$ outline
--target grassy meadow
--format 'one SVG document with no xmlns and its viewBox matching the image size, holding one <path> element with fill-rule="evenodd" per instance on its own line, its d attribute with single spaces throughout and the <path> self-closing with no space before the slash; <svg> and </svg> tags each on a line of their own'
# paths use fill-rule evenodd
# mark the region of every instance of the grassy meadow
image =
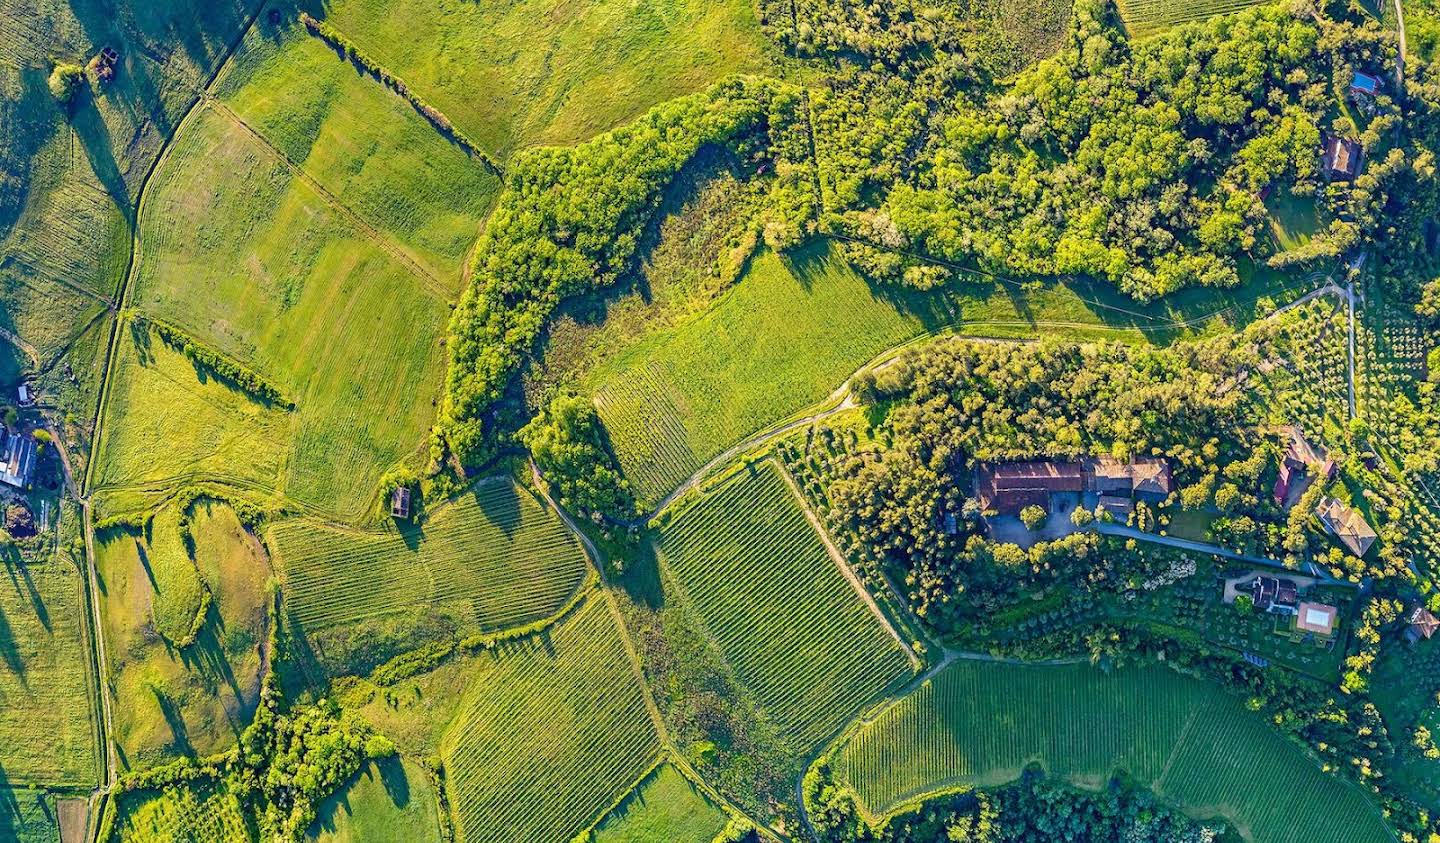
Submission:
<svg viewBox="0 0 1440 843">
<path fill-rule="evenodd" d="M 269 566 L 258 540 L 244 528 L 228 505 L 201 499 L 189 510 L 195 553 L 190 558 L 178 534 L 178 513 L 162 508 L 146 531 L 108 530 L 96 534 L 96 562 L 109 673 L 106 684 L 113 696 L 114 738 L 122 765 L 131 768 L 184 755 L 207 755 L 229 746 L 249 722 L 258 698 L 262 664 L 260 649 L 267 637 Z M 214 598 L 195 643 L 179 649 L 164 639 L 159 623 L 166 610 L 167 588 L 178 582 L 181 588 L 206 588 Z M 177 615 L 188 626 L 196 610 L 188 601 Z"/>
<path fill-rule="evenodd" d="M 1035 666 L 958 661 L 846 737 L 831 757 L 838 780 L 853 789 L 867 812 L 880 815 L 935 790 L 955 786 L 993 787 L 1016 779 L 1027 765 L 1038 762 L 1048 773 L 1085 788 L 1099 788 L 1118 771 L 1195 817 L 1223 817 L 1248 840 L 1282 843 L 1393 841 L 1377 806 L 1354 784 L 1322 771 L 1319 762 L 1244 707 L 1241 700 L 1204 683 L 1161 668 L 1104 674 L 1087 665 Z"/>
<path fill-rule="evenodd" d="M 673 583 L 665 600 L 678 602 L 699 619 L 743 690 L 752 696 L 760 717 L 775 728 L 788 751 L 798 757 L 840 727 L 887 687 L 910 674 L 903 648 L 871 612 L 837 568 L 774 464 L 767 462 L 744 469 L 661 529 L 658 551 Z"/>
<path fill-rule="evenodd" d="M 369 843 L 373 841 L 405 841 L 409 843 L 441 843 L 437 798 L 424 771 L 411 763 L 392 757 L 368 765 L 342 790 L 319 805 L 317 819 L 307 833 L 306 839 L 315 843 Z"/>
<path fill-rule="evenodd" d="M 474 3 L 467 0 L 333 0 L 325 5 L 325 18 L 495 156 L 504 159 L 523 147 L 538 144 L 571 145 L 628 121 L 652 105 L 701 89 L 730 72 L 752 72 L 764 69 L 766 45 L 750 0 L 603 0 L 560 4 L 531 0 L 502 3 Z"/>
<path fill-rule="evenodd" d="M 552 630 L 502 647 L 473 671 L 467 705 L 447 731 L 441 747 L 451 805 L 457 820 L 459 840 L 502 841 L 567 840 L 588 826 L 633 785 L 657 758 L 661 746 L 632 667 L 619 639 L 621 633 L 602 598 L 594 595 Z"/>
<path fill-rule="evenodd" d="M 92 690 L 87 674 L 91 667 L 83 625 L 86 611 L 82 578 L 77 568 L 59 558 L 42 564 L 22 564 L 6 559 L 0 589 L 0 729 L 0 784 L 87 787 L 95 785 L 98 775 L 97 740 L 92 725 Z M 0 832 L 4 829 L 5 815 L 0 812 Z"/>
<path fill-rule="evenodd" d="M 462 635 L 516 626 L 542 619 L 560 610 L 584 581 L 588 568 L 580 546 L 560 520 L 529 492 L 504 479 L 484 482 L 433 511 L 419 524 L 395 523 L 375 532 L 327 526 L 302 519 L 281 522 L 270 529 L 269 539 L 284 575 L 286 608 L 325 665 L 347 665 L 348 651 L 328 652 L 326 630 L 334 629 L 343 641 L 379 635 L 367 621 L 402 623 L 413 617 L 420 631 L 433 622 L 439 610 L 451 610 L 460 620 L 453 634 Z"/>
<path fill-rule="evenodd" d="M 602 821 L 593 832 L 593 843 L 711 843 L 727 824 L 728 815 L 713 803 L 683 774 L 670 764 L 662 764 L 653 772 Z"/>
<path fill-rule="evenodd" d="M 228 407 L 199 410 L 220 423 L 198 432 L 135 380 L 149 375 L 122 361 L 113 376 L 104 423 L 120 431 L 103 443 L 97 486 L 126 485 L 203 470 L 280 490 L 301 505 L 357 520 L 369 509 L 380 473 L 417 450 L 432 420 L 444 360 L 438 342 L 448 313 L 445 303 L 384 239 L 370 236 L 309 182 L 296 176 L 274 153 L 220 108 L 206 106 L 184 127 L 148 195 L 141 221 L 142 246 L 131 303 L 145 313 L 172 322 L 280 384 L 298 406 L 291 414 L 256 406 L 242 393 L 205 402 Z M 183 360 L 159 376 L 178 380 L 168 391 L 217 391 L 202 372 L 174 372 L 193 367 Z M 151 431 L 165 430 L 163 446 Z"/>
</svg>

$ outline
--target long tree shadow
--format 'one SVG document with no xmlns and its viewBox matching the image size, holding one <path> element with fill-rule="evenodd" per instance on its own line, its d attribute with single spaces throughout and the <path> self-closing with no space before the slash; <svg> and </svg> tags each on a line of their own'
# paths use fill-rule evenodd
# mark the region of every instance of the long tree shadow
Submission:
<svg viewBox="0 0 1440 843">
<path fill-rule="evenodd" d="M 6 613 L 0 608 L 0 656 L 9 672 L 15 676 L 23 687 L 28 688 L 28 684 L 24 660 L 17 646 L 15 635 Z"/>
<path fill-rule="evenodd" d="M 178 706 L 157 686 L 151 685 L 149 689 L 153 695 L 160 710 L 161 714 L 172 734 L 172 745 L 186 755 L 194 756 L 195 750 L 188 733 L 188 727 Z"/>
</svg>

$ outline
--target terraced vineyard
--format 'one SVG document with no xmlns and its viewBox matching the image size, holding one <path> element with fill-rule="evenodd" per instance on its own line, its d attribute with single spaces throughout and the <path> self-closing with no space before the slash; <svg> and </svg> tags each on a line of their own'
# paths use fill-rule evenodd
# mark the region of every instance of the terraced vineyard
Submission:
<svg viewBox="0 0 1440 843">
<path fill-rule="evenodd" d="M 837 779 L 851 787 L 869 813 L 882 814 L 909 800 L 947 786 L 994 786 L 1016 779 L 1027 764 L 1040 763 L 1048 772 L 1085 787 L 1097 787 L 1119 770 L 1195 816 L 1222 816 L 1253 840 L 1280 843 L 1388 843 L 1393 840 L 1376 806 L 1355 785 L 1323 772 L 1317 762 L 1244 707 L 1240 700 L 1203 683 L 1160 668 L 1103 674 L 1086 665 L 1036 666 L 958 661 L 848 737 L 833 755 Z"/>
<path fill-rule="evenodd" d="M 584 579 L 587 562 L 577 542 L 559 520 L 531 495 L 507 480 L 485 482 L 439 509 L 420 525 L 402 524 L 378 533 L 324 526 L 304 519 L 282 522 L 271 529 L 270 539 L 285 576 L 285 588 L 290 614 L 304 627 L 316 629 L 349 623 L 413 606 L 451 601 L 468 601 L 479 627 L 490 629 L 521 624 L 557 612 Z"/>
<path fill-rule="evenodd" d="M 660 548 L 665 564 L 678 586 L 679 598 L 700 620 L 743 685 L 798 752 L 803 752 L 844 723 L 885 687 L 908 674 L 906 654 L 837 569 L 776 468 L 767 462 L 743 471 L 662 529 Z"/>
<path fill-rule="evenodd" d="M 1237 12 L 1262 3 L 1267 0 L 1118 0 L 1121 15 L 1128 31 L 1133 38 L 1141 38 L 1160 33 L 1172 27 L 1222 14 Z"/>
<path fill-rule="evenodd" d="M 623 795 L 654 761 L 661 746 L 616 626 L 602 598 L 592 596 L 551 632 L 506 647 L 477 669 L 470 691 L 474 699 L 448 731 L 440 747 L 461 840 L 470 843 L 567 841 Z"/>
</svg>

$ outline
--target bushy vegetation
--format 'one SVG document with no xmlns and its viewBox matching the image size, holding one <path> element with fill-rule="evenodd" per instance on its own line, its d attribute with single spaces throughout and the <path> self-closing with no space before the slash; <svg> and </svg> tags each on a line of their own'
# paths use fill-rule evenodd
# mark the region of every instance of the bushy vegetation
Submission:
<svg viewBox="0 0 1440 843">
<path fill-rule="evenodd" d="M 635 122 L 574 148 L 546 148 L 527 151 L 509 165 L 506 186 L 478 244 L 470 283 L 452 318 L 445 431 L 451 449 L 465 466 L 479 463 L 488 455 L 484 413 L 502 394 L 561 299 L 608 286 L 635 265 L 639 231 L 655 213 L 666 185 L 703 145 L 724 145 L 744 159 L 769 162 L 775 171 L 774 210 L 762 223 L 769 241 L 778 246 L 794 244 L 813 212 L 802 138 L 797 129 L 797 112 L 804 103 L 797 89 L 771 80 L 740 78 L 657 107 Z"/>
<path fill-rule="evenodd" d="M 583 396 L 563 394 L 553 399 L 548 407 L 519 432 L 518 437 L 530 451 L 544 476 L 554 485 L 560 505 L 589 517 L 603 514 L 623 518 L 633 514 L 634 506 L 628 483 L 620 474 L 611 455 L 594 405 Z"/>
</svg>

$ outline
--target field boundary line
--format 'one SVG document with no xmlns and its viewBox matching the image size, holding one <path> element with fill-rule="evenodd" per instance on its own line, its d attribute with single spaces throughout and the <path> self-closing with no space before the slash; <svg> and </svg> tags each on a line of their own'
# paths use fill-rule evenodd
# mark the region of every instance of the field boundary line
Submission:
<svg viewBox="0 0 1440 843">
<path fill-rule="evenodd" d="M 300 165 L 292 160 L 277 146 L 220 100 L 206 90 L 202 98 L 205 107 L 211 108 L 241 129 L 323 200 L 389 255 L 404 264 L 428 291 L 447 304 L 451 301 L 453 293 L 440 278 L 427 269 L 404 248 L 390 239 L 341 200 Z"/>
<path fill-rule="evenodd" d="M 84 297 L 92 299 L 105 305 L 113 311 L 116 307 L 116 302 L 110 297 L 97 292 L 67 278 L 54 273 L 41 270 L 12 253 L 4 256 L 0 261 L 0 268 L 12 265 L 18 266 L 33 274 L 41 277 L 48 281 L 64 287 Z M 32 286 L 22 280 L 21 283 Z"/>
<path fill-rule="evenodd" d="M 905 654 L 915 672 L 923 672 L 924 665 L 879 606 L 877 602 L 835 544 L 829 534 L 812 509 L 791 475 L 779 461 L 772 458 L 772 462 L 785 483 L 791 495 L 796 501 L 807 521 L 818 536 L 832 562 L 881 625 L 894 639 Z"/>
</svg>

